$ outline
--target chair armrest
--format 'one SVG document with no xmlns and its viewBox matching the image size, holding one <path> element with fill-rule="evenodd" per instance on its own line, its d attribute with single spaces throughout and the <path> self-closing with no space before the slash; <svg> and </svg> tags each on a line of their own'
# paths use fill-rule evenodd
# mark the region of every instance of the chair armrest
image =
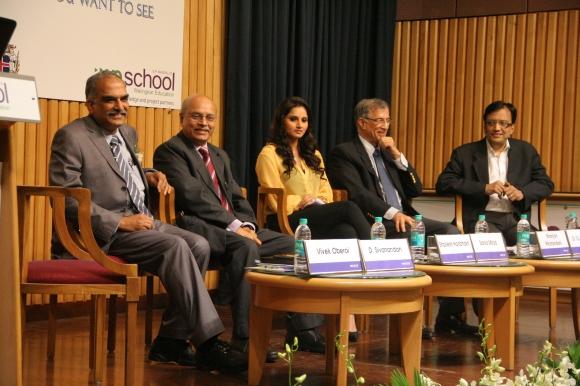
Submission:
<svg viewBox="0 0 580 386">
<path fill-rule="evenodd" d="M 456 226 L 461 234 L 465 234 L 464 229 L 462 213 L 462 196 L 458 194 L 456 195 L 455 196 L 455 216 Z"/>
<path fill-rule="evenodd" d="M 264 227 L 266 222 L 266 212 L 268 195 L 274 195 L 277 203 L 277 219 L 281 232 L 293 236 L 294 233 L 288 221 L 288 216 L 286 206 L 287 196 L 285 190 L 282 188 L 268 188 L 260 186 L 258 190 L 257 213 L 257 221 L 259 227 Z"/>
<path fill-rule="evenodd" d="M 176 223 L 175 200 L 175 190 L 173 189 L 170 193 L 162 196 L 158 195 L 158 210 L 156 216 L 159 220 L 165 223 L 175 225 Z"/>
<path fill-rule="evenodd" d="M 344 189 L 332 189 L 333 196 L 333 200 L 336 201 L 347 201 L 348 199 L 348 191 Z"/>
<path fill-rule="evenodd" d="M 134 264 L 125 264 L 112 259 L 103 252 L 94 237 L 91 222 L 91 193 L 89 189 L 83 188 L 72 188 L 37 186 L 17 186 L 19 216 L 20 222 L 19 226 L 21 242 L 21 263 L 26 261 L 24 253 L 28 248 L 29 239 L 25 238 L 30 222 L 30 196 L 42 196 L 50 198 L 53 211 L 53 223 L 59 239 L 68 252 L 80 258 L 85 257 L 91 258 L 106 268 L 118 274 L 130 277 L 138 277 L 138 266 Z M 80 237 L 70 235 L 72 231 L 66 224 L 65 199 L 72 199 L 78 202 L 77 214 Z"/>
<path fill-rule="evenodd" d="M 547 198 L 543 198 L 542 200 L 538 201 L 538 223 L 540 231 L 546 231 L 548 230 L 547 219 L 546 221 L 547 216 L 546 211 L 547 213 Z"/>
</svg>

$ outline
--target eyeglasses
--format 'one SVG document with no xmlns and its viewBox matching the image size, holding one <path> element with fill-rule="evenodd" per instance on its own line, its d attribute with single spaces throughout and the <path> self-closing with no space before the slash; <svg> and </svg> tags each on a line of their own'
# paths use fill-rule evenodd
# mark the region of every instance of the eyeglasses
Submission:
<svg viewBox="0 0 580 386">
<path fill-rule="evenodd" d="M 204 114 L 206 115 L 199 113 L 191 113 L 190 116 L 191 119 L 195 121 L 201 122 L 204 118 L 209 122 L 213 122 L 216 120 L 216 116 L 212 114 Z"/>
<path fill-rule="evenodd" d="M 366 120 L 371 121 L 378 125 L 378 124 L 385 125 L 390 125 L 391 121 L 391 119 L 389 118 L 379 118 L 361 117 Z"/>
<path fill-rule="evenodd" d="M 505 129 L 511 126 L 512 124 L 513 123 L 508 121 L 502 120 L 486 120 L 485 122 L 485 126 L 488 128 L 493 128 L 497 126 L 495 125 L 499 125 L 502 129 Z"/>
</svg>

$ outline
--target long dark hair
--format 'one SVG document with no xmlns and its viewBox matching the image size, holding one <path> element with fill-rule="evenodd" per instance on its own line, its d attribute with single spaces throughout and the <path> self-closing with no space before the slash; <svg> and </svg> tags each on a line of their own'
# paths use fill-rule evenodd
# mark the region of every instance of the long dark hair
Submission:
<svg viewBox="0 0 580 386">
<path fill-rule="evenodd" d="M 309 119 L 308 124 L 308 128 L 303 136 L 298 142 L 298 148 L 301 156 L 305 161 L 307 166 L 321 176 L 324 176 L 324 168 L 320 167 L 321 161 L 315 154 L 318 147 L 315 137 L 312 135 L 311 118 L 311 109 L 305 100 L 299 97 L 293 96 L 285 99 L 276 107 L 270 129 L 270 136 L 267 142 L 275 145 L 277 154 L 283 159 L 283 164 L 285 168 L 285 174 L 290 175 L 291 171 L 295 165 L 293 154 L 289 144 L 289 140 L 286 128 L 284 126 L 284 119 L 294 107 L 301 107 L 305 108 Z"/>
</svg>

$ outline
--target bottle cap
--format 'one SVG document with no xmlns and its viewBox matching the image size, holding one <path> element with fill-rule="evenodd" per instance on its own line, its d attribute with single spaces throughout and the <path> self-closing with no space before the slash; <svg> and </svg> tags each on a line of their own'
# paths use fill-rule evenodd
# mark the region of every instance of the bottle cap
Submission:
<svg viewBox="0 0 580 386">
<path fill-rule="evenodd" d="M 416 215 L 415 216 L 415 221 L 422 221 L 422 215 L 418 214 Z"/>
<path fill-rule="evenodd" d="M 519 218 L 527 220 L 528 217 L 527 214 L 521 214 L 521 217 Z"/>
<path fill-rule="evenodd" d="M 485 221 L 486 217 L 485 218 L 485 214 L 479 214 L 478 219 L 480 221 Z"/>
<path fill-rule="evenodd" d="M 569 217 L 572 218 L 576 218 L 576 212 L 570 212 Z"/>
<path fill-rule="evenodd" d="M 375 219 L 375 223 L 382 223 L 382 217 L 378 217 L 378 216 L 373 219 Z"/>
<path fill-rule="evenodd" d="M 299 225 L 307 225 L 308 222 L 306 218 L 300 218 L 299 221 Z"/>
</svg>

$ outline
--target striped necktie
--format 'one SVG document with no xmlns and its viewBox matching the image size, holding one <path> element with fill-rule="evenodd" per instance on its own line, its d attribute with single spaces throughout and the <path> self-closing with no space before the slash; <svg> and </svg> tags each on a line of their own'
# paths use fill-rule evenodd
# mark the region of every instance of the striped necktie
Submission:
<svg viewBox="0 0 580 386">
<path fill-rule="evenodd" d="M 220 188 L 219 183 L 215 170 L 215 168 L 211 159 L 208 151 L 206 148 L 200 147 L 198 150 L 200 153 L 211 178 L 214 189 L 220 201 L 221 206 L 229 212 L 232 212 L 229 204 L 225 197 L 222 193 Z"/>
<path fill-rule="evenodd" d="M 115 135 L 111 138 L 110 144 L 111 150 L 120 170 L 127 187 L 131 200 L 138 211 L 150 217 L 153 217 L 144 203 L 143 198 L 139 191 L 139 190 L 132 177 L 129 165 L 121 153 L 121 143 L 118 137 Z"/>
<path fill-rule="evenodd" d="M 379 149 L 376 149 L 373 153 L 373 157 L 375 161 L 376 166 L 378 175 L 382 186 L 383 191 L 384 199 L 390 206 L 394 207 L 399 210 L 402 210 L 402 208 L 397 195 L 396 190 L 390 176 L 389 175 L 383 160 Z"/>
</svg>

